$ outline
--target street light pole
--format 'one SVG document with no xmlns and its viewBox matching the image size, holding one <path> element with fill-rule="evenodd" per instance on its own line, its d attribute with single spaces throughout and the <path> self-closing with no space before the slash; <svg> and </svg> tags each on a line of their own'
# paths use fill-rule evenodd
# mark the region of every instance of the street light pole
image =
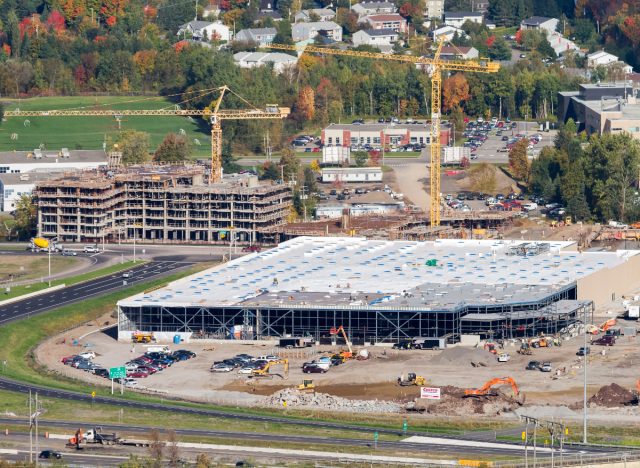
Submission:
<svg viewBox="0 0 640 468">
<path fill-rule="evenodd" d="M 48 286 L 51 287 L 51 244 L 49 245 L 48 254 Z"/>
<path fill-rule="evenodd" d="M 584 377 L 583 386 L 583 443 L 587 445 L 587 378 L 587 363 L 588 359 L 587 348 L 587 306 L 584 309 L 584 322 L 583 324 L 584 328 L 583 332 L 584 336 L 584 366 L 583 379 Z"/>
</svg>

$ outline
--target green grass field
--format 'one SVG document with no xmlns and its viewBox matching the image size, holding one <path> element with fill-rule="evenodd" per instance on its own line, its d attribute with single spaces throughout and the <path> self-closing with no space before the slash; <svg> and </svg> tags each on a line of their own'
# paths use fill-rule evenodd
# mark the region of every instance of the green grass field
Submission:
<svg viewBox="0 0 640 468">
<path fill-rule="evenodd" d="M 48 150 L 57 150 L 61 148 L 93 150 L 102 149 L 104 141 L 117 138 L 118 130 L 118 122 L 112 117 L 8 117 L 0 127 L 0 151 L 22 150 L 27 151 L 37 148 L 42 144 Z M 103 96 L 72 96 L 70 97 L 42 97 L 16 100 L 8 99 L 3 100 L 6 110 L 56 110 L 71 109 L 75 110 L 108 109 L 120 110 L 125 109 L 149 109 L 172 108 L 173 104 L 161 96 L 152 98 L 124 96 L 117 97 Z M 155 149 L 169 132 L 180 133 L 182 129 L 190 140 L 193 157 L 205 157 L 210 154 L 210 136 L 206 130 L 208 126 L 202 127 L 198 125 L 197 117 L 192 119 L 175 116 L 128 116 L 122 118 L 121 125 L 122 130 L 139 130 L 150 134 L 151 150 Z"/>
</svg>

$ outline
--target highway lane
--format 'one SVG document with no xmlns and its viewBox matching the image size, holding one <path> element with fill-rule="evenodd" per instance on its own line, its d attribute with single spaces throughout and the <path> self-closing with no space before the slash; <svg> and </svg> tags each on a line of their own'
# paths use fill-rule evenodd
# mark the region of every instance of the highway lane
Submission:
<svg viewBox="0 0 640 468">
<path fill-rule="evenodd" d="M 179 269 L 185 268 L 193 264 L 188 262 L 164 261 L 145 263 L 127 270 L 131 274 L 131 278 L 124 279 L 121 272 L 91 280 L 48 293 L 8 304 L 0 307 L 0 326 L 16 320 L 40 313 L 65 305 L 70 304 L 122 289 L 133 284 L 144 282 L 167 275 Z"/>
</svg>

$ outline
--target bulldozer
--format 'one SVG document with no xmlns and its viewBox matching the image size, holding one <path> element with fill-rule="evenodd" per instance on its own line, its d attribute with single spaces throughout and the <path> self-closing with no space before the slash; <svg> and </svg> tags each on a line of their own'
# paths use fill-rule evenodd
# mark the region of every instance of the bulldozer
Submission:
<svg viewBox="0 0 640 468">
<path fill-rule="evenodd" d="M 533 353 L 530 344 L 527 342 L 523 342 L 517 352 L 522 355 L 532 355 Z"/>
<path fill-rule="evenodd" d="M 297 390 L 304 393 L 315 393 L 315 386 L 313 382 L 313 380 L 308 380 L 304 379 L 302 383 L 296 387 Z"/>
<path fill-rule="evenodd" d="M 403 386 L 422 386 L 426 384 L 426 380 L 423 376 L 419 376 L 414 373 L 408 373 L 406 380 L 403 374 L 397 380 L 398 385 Z"/>
</svg>

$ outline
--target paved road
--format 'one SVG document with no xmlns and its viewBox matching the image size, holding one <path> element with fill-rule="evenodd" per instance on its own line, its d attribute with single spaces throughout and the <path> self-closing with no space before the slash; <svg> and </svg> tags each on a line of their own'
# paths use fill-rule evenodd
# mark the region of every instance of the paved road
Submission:
<svg viewBox="0 0 640 468">
<path fill-rule="evenodd" d="M 125 286 L 146 281 L 167 275 L 178 269 L 184 268 L 193 264 L 187 262 L 165 261 L 163 262 L 149 262 L 128 270 L 131 274 L 131 278 L 123 279 L 121 273 L 110 275 L 74 285 L 60 290 L 15 302 L 0 307 L 0 326 L 15 320 L 31 316 L 60 306 L 69 304 L 121 289 Z"/>
</svg>

